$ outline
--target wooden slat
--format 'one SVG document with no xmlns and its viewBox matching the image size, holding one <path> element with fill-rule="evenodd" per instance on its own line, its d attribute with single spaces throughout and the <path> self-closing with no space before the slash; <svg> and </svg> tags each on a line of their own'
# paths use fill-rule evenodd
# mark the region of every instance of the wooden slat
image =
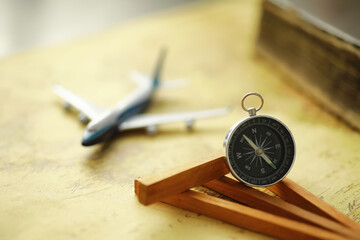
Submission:
<svg viewBox="0 0 360 240">
<path fill-rule="evenodd" d="M 254 208 L 276 215 L 314 225 L 350 238 L 356 239 L 360 239 L 360 234 L 357 232 L 350 229 L 339 223 L 335 222 L 294 205 L 284 201 L 282 199 L 270 196 L 265 193 L 250 187 L 225 176 L 217 180 L 213 180 L 203 185 L 233 199 Z"/>
<path fill-rule="evenodd" d="M 197 161 L 193 161 L 180 167 L 175 168 L 159 174 L 150 177 L 135 179 L 135 192 L 137 195 L 140 203 L 147 205 L 159 201 L 165 197 L 185 191 L 191 188 L 220 177 L 228 173 L 229 171 L 225 162 L 223 151 L 219 151 L 211 155 Z"/>
<path fill-rule="evenodd" d="M 333 209 L 332 212 L 336 213 L 337 211 L 321 200 L 306 191 L 296 184 L 286 179 L 279 183 L 268 188 L 291 203 L 289 203 L 269 196 L 257 190 L 248 187 L 229 178 L 223 176 L 229 172 L 222 150 L 198 161 L 192 162 L 154 176 L 135 180 L 135 191 L 140 202 L 145 205 L 151 204 L 160 200 L 180 207 L 207 215 L 240 226 L 248 227 L 237 222 L 233 223 L 232 220 L 220 218 L 201 210 L 204 207 L 194 204 L 196 203 L 208 205 L 216 201 L 212 199 L 211 201 L 199 201 L 204 197 L 189 198 L 184 198 L 189 205 L 183 205 L 173 199 L 182 199 L 181 193 L 193 187 L 200 185 L 205 185 L 229 197 L 259 209 L 257 215 L 261 213 L 284 216 L 280 218 L 291 218 L 296 222 L 301 222 L 307 226 L 312 223 L 317 230 L 320 226 L 326 232 L 332 231 L 337 236 L 345 236 L 348 238 L 359 239 L 358 232 L 354 233 L 355 228 L 349 229 L 340 224 L 340 220 L 332 221 L 338 216 L 326 212 L 327 209 Z M 214 206 L 215 210 L 221 212 L 220 207 L 224 205 Z M 354 227 L 358 225 L 350 220 L 349 220 Z M 221 203 L 229 205 L 229 200 Z M 190 206 L 190 205 L 199 207 L 199 210 Z M 250 230 L 258 230 L 250 226 Z M 224 211 L 230 211 L 227 206 Z M 315 215 L 322 212 L 321 216 Z M 175 195 L 181 198 L 174 198 Z M 171 201 L 168 199 L 172 199 L 176 202 Z M 196 202 L 192 205 L 191 201 Z M 301 232 L 299 236 L 305 233 Z M 322 214 L 327 213 L 326 216 Z"/>
<path fill-rule="evenodd" d="M 234 225 L 265 234 L 283 239 L 347 239 L 339 235 L 329 231 L 303 223 L 278 216 L 232 202 L 190 190 L 188 191 L 168 197 L 162 200 L 162 202 L 185 209 L 211 217 Z"/>
<path fill-rule="evenodd" d="M 328 204 L 289 179 L 285 178 L 280 182 L 266 188 L 279 195 L 282 199 L 299 207 L 325 217 L 329 219 L 340 223 L 350 228 L 355 230 L 360 233 L 360 225 L 343 214 Z"/>
</svg>

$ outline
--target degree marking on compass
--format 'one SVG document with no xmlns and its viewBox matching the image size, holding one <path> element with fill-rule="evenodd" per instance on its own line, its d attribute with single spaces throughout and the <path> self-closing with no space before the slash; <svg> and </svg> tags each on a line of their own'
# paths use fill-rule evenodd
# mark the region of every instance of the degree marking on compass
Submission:
<svg viewBox="0 0 360 240">
<path fill-rule="evenodd" d="M 272 142 L 270 141 L 263 146 L 264 147 L 266 147 Z"/>
<path fill-rule="evenodd" d="M 254 153 L 254 155 L 250 163 L 250 166 L 256 158 L 257 157 Z"/>
<path fill-rule="evenodd" d="M 250 151 L 245 153 L 243 154 L 245 155 L 253 154 L 253 151 Z"/>
<path fill-rule="evenodd" d="M 266 151 L 275 147 L 266 147 L 268 148 L 263 148 L 264 151 Z"/>
<path fill-rule="evenodd" d="M 260 146 L 262 149 L 264 145 L 267 139 L 267 138 L 266 136 L 264 140 L 261 144 Z"/>
<path fill-rule="evenodd" d="M 260 133 L 260 140 L 259 138 L 260 148 L 261 146 L 261 141 L 262 135 Z"/>
<path fill-rule="evenodd" d="M 253 155 L 250 155 L 249 157 L 245 159 L 245 161 L 249 160 L 252 156 L 253 158 Z"/>
<path fill-rule="evenodd" d="M 258 143 L 256 135 L 254 136 L 255 138 L 255 142 L 256 146 L 259 146 L 259 143 Z"/>
<path fill-rule="evenodd" d="M 266 137 L 265 139 L 261 145 L 260 147 L 263 149 L 266 143 L 266 139 L 267 141 Z"/>
</svg>

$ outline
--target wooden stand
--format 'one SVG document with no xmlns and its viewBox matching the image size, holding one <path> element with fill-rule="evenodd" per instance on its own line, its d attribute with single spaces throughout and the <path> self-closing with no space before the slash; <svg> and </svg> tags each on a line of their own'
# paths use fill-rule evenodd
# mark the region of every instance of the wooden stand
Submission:
<svg viewBox="0 0 360 240">
<path fill-rule="evenodd" d="M 207 157 L 154 176 L 135 180 L 135 191 L 140 203 L 147 205 L 159 201 L 221 220 L 228 223 L 272 236 L 284 239 L 360 239 L 360 229 L 359 225 L 340 212 L 288 179 L 283 180 L 277 184 L 267 188 L 282 198 L 273 197 L 263 192 L 243 184 L 224 175 L 229 173 L 222 150 Z M 234 200 L 229 201 L 190 189 L 200 185 L 205 186 Z"/>
</svg>

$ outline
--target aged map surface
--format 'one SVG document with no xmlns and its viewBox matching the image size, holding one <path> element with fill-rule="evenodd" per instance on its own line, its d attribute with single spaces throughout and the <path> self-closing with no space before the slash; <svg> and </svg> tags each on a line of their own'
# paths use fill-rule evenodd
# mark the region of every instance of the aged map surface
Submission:
<svg viewBox="0 0 360 240">
<path fill-rule="evenodd" d="M 261 93 L 266 101 L 261 113 L 273 116 L 281 120 L 292 130 L 297 146 L 297 158 L 289 177 L 294 181 L 356 221 L 360 223 L 360 134 L 351 129 L 306 98 L 295 88 L 287 84 L 286 78 L 269 62 L 255 55 L 255 42 L 260 11 L 260 1 L 221 1 L 193 5 L 148 16 L 96 35 L 67 44 L 25 52 L 0 61 L 0 239 L 7 239 L 132 239 L 245 239 L 262 239 L 266 236 L 230 225 L 220 221 L 160 203 L 145 207 L 138 203 L 134 193 L 133 180 L 140 176 L 146 176 L 168 169 L 219 149 L 228 130 L 236 121 L 247 116 L 240 106 L 241 97 L 247 92 L 254 91 Z M 185 132 L 185 124 L 174 124 L 161 127 L 157 136 L 147 136 L 143 130 L 119 134 L 113 142 L 88 148 L 81 147 L 80 141 L 84 126 L 77 121 L 76 116 L 61 110 L 61 102 L 51 93 L 51 84 L 57 83 L 106 107 L 110 107 L 136 87 L 127 74 L 134 69 L 150 74 L 158 52 L 163 45 L 169 49 L 163 78 L 186 78 L 189 83 L 188 87 L 175 90 L 159 90 L 150 112 L 175 112 L 220 107 L 235 103 L 236 107 L 228 116 L 196 122 L 195 131 Z"/>
</svg>

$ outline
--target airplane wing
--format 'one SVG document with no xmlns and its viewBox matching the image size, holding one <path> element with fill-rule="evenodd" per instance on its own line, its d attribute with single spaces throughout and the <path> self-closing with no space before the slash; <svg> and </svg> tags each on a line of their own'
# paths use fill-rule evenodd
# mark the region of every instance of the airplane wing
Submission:
<svg viewBox="0 0 360 240">
<path fill-rule="evenodd" d="M 161 81 L 160 84 L 160 88 L 165 89 L 175 89 L 187 87 L 188 83 L 186 79 L 178 78 L 180 79 L 169 79 L 165 81 Z M 136 83 L 139 85 L 143 85 L 151 81 L 151 77 L 140 72 L 136 71 L 132 71 L 130 74 L 130 78 Z"/>
<path fill-rule="evenodd" d="M 133 81 L 139 85 L 144 85 L 151 81 L 149 80 L 152 79 L 148 76 L 139 72 L 134 70 L 130 73 L 130 77 Z"/>
<path fill-rule="evenodd" d="M 54 85 L 53 88 L 53 92 L 65 101 L 66 104 L 68 104 L 76 109 L 81 113 L 85 115 L 87 118 L 91 120 L 95 118 L 101 114 L 101 113 L 105 110 L 88 101 L 80 97 L 68 90 L 58 85 Z"/>
<path fill-rule="evenodd" d="M 208 110 L 189 112 L 178 113 L 162 114 L 145 114 L 137 115 L 127 120 L 119 125 L 119 130 L 125 130 L 141 128 L 155 126 L 168 123 L 185 121 L 190 128 L 192 123 L 192 122 L 197 119 L 214 117 L 224 115 L 230 112 L 230 107 L 224 107 L 226 108 L 221 108 Z"/>
</svg>

